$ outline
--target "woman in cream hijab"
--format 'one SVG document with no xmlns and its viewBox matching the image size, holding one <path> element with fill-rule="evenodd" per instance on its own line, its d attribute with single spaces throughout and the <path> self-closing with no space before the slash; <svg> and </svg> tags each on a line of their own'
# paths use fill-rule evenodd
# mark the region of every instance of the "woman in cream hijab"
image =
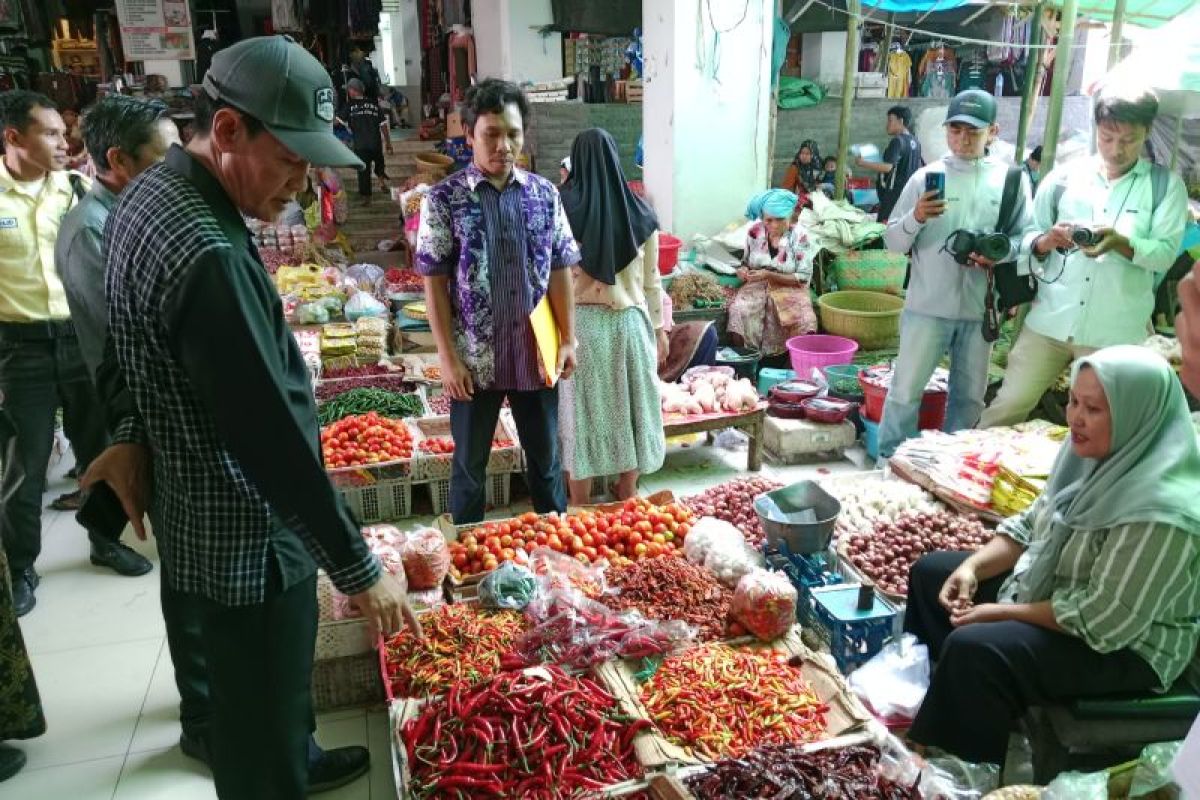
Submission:
<svg viewBox="0 0 1200 800">
<path fill-rule="evenodd" d="M 1060 452 L 1044 493 L 1027 512 L 1003 522 L 995 539 L 975 554 L 935 552 L 917 562 L 912 571 L 905 627 L 928 645 L 935 667 L 928 693 L 909 733 L 916 742 L 941 748 L 969 761 L 1003 764 L 1010 727 L 1029 707 L 1106 694 L 1166 690 L 1196 654 L 1200 615 L 1200 453 L 1180 382 L 1162 358 L 1137 346 L 1105 348 L 1075 364 L 1068 414 L 1071 436 Z"/>
</svg>

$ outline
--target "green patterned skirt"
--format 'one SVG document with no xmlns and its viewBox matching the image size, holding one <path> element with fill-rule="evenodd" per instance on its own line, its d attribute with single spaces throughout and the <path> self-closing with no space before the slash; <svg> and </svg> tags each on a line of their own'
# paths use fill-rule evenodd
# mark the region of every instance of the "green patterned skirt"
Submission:
<svg viewBox="0 0 1200 800">
<path fill-rule="evenodd" d="M 633 470 L 646 475 L 660 470 L 665 456 L 665 442 L 660 401 L 657 386 L 657 345 L 647 313 L 639 308 L 615 311 L 603 306 L 581 305 L 576 307 L 577 367 L 573 377 L 560 383 L 559 408 L 559 429 L 564 467 L 574 480 L 614 475 Z"/>
<path fill-rule="evenodd" d="M 0 546 L 0 740 L 33 738 L 45 732 L 46 726 L 32 669 L 19 626 L 12 600 L 8 562 L 2 546 Z"/>
</svg>

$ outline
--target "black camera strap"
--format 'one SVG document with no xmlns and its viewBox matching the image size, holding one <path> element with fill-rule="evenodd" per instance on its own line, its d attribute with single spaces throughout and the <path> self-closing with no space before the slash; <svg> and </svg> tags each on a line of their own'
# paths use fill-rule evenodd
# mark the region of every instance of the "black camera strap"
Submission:
<svg viewBox="0 0 1200 800">
<path fill-rule="evenodd" d="M 983 323 L 983 335 L 986 341 L 993 342 L 999 339 L 1001 307 L 1010 308 L 1031 301 L 1036 294 L 1036 280 L 1031 276 L 1017 276 L 1016 263 L 1005 263 L 986 268 L 987 286 L 985 298 L 985 315 Z M 1006 175 L 996 227 L 997 232 L 1007 235 L 1012 226 L 1018 196 L 1022 188 L 1022 167 L 1009 166 Z"/>
</svg>

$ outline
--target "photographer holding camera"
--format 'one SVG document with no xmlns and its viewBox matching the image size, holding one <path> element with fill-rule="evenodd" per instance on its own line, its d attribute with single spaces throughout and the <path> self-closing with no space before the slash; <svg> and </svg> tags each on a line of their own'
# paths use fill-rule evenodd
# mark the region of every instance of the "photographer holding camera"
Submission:
<svg viewBox="0 0 1200 800">
<path fill-rule="evenodd" d="M 912 264 L 901 328 L 899 353 L 880 428 L 880 457 L 890 458 L 902 441 L 916 434 L 918 414 L 927 382 L 947 351 L 951 359 L 948 412 L 943 429 L 953 431 L 975 426 L 984 407 L 991 342 L 985 335 L 985 321 L 995 320 L 986 313 L 986 299 L 992 295 L 992 266 L 1013 261 L 1032 222 L 1030 190 L 1023 172 L 987 155 L 987 149 L 998 133 L 995 97 L 981 90 L 967 90 L 952 98 L 945 123 L 950 154 L 916 172 L 906 184 L 892 214 L 884 238 L 890 251 L 911 253 Z"/>
<path fill-rule="evenodd" d="M 1187 195 L 1181 177 L 1141 157 L 1158 109 L 1157 97 L 1145 88 L 1109 87 L 1099 92 L 1093 105 L 1098 154 L 1057 168 L 1043 179 L 1033 207 L 1037 232 L 1029 237 L 1039 284 L 1035 301 L 1009 357 L 1008 367 L 998 396 L 983 414 L 981 427 L 1003 426 L 1023 422 L 1066 367 L 1075 360 L 1112 345 L 1141 343 L 1149 336 L 1156 284 L 1178 256 L 1187 218 Z"/>
</svg>

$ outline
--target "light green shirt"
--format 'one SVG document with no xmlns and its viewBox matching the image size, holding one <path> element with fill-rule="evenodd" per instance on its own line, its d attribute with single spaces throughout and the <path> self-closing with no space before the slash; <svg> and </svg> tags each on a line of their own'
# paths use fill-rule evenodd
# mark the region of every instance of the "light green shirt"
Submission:
<svg viewBox="0 0 1200 800">
<path fill-rule="evenodd" d="M 1100 348 L 1120 344 L 1140 344 L 1148 336 L 1158 274 L 1166 272 L 1177 258 L 1187 220 L 1187 193 L 1179 175 L 1169 175 L 1166 192 L 1158 206 L 1154 206 L 1150 163 L 1144 159 L 1115 181 L 1107 180 L 1097 157 L 1059 167 L 1042 181 L 1033 204 L 1037 235 L 1059 222 L 1091 227 L 1111 227 L 1129 239 L 1135 257 L 1131 260 L 1113 251 L 1093 260 L 1076 249 L 1065 256 L 1055 252 L 1034 265 L 1042 281 L 1025 324 L 1041 335 L 1080 346 Z M 1061 192 L 1056 208 L 1053 200 Z"/>
<path fill-rule="evenodd" d="M 1160 677 L 1162 689 L 1170 686 L 1195 655 L 1200 631 L 1200 535 L 1165 523 L 1133 523 L 1106 529 L 1074 531 L 1066 542 L 1057 566 L 1051 601 L 1056 621 L 1069 633 L 1082 639 L 1095 650 L 1104 654 L 1128 648 L 1144 659 Z M 1049 513 L 1042 497 L 1027 512 L 1004 521 L 998 531 L 1027 548 L 1049 532 Z M 1024 569 L 1020 561 L 1015 571 Z"/>
</svg>

